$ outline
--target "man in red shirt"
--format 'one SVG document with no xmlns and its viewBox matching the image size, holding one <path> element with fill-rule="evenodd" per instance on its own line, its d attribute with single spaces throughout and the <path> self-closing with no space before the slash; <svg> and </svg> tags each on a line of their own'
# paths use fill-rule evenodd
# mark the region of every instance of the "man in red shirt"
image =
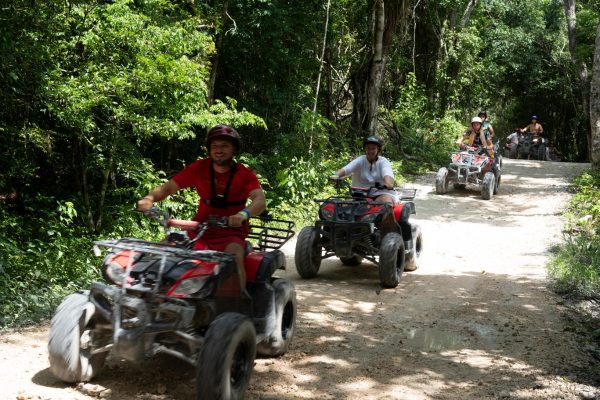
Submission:
<svg viewBox="0 0 600 400">
<path fill-rule="evenodd" d="M 266 206 L 265 196 L 255 173 L 250 169 L 234 161 L 234 157 L 239 150 L 240 138 L 237 130 L 225 125 L 217 125 L 208 132 L 206 143 L 209 154 L 208 158 L 197 160 L 188 165 L 167 182 L 155 188 L 138 202 L 138 210 L 149 210 L 154 202 L 161 201 L 181 189 L 194 186 L 200 198 L 194 221 L 204 222 L 212 215 L 228 218 L 229 227 L 239 229 L 217 228 L 209 228 L 195 247 L 234 253 L 239 272 L 241 288 L 245 288 L 246 279 L 244 265 L 245 238 L 248 234 L 248 225 L 244 221 L 263 212 Z M 246 206 L 249 199 L 251 203 Z"/>
</svg>

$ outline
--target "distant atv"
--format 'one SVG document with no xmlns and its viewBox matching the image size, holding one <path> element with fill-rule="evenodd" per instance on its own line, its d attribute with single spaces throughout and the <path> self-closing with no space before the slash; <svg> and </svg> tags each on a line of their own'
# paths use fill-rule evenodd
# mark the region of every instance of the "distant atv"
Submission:
<svg viewBox="0 0 600 400">
<path fill-rule="evenodd" d="M 541 136 L 537 135 L 527 132 L 526 132 L 519 136 L 519 142 L 516 151 L 516 158 L 529 159 L 545 160 L 548 158 L 546 156 L 547 140 Z"/>
<path fill-rule="evenodd" d="M 522 131 L 520 128 L 516 128 L 505 140 L 504 151 L 504 156 L 509 158 L 514 159 L 518 158 L 518 151 L 519 143 L 522 139 Z"/>
<path fill-rule="evenodd" d="M 225 226 L 226 221 L 212 218 L 206 223 L 170 219 L 155 207 L 149 214 L 163 224 L 168 235 L 165 242 L 154 242 L 128 238 L 98 241 L 96 245 L 111 249 L 102 264 L 102 271 L 107 283 L 93 282 L 90 290 L 77 292 L 66 297 L 59 306 L 51 322 L 48 347 L 50 370 L 57 378 L 67 382 L 89 381 L 100 372 L 109 353 L 133 362 L 139 362 L 160 353 L 171 355 L 196 367 L 197 399 L 237 399 L 243 397 L 250 380 L 256 355 L 278 356 L 286 352 L 294 334 L 296 313 L 296 297 L 293 282 L 272 276 L 277 269 L 285 268 L 285 257 L 278 248 L 293 235 L 291 222 L 274 220 L 262 221 L 251 229 L 250 238 L 255 239 L 256 250 L 249 246 L 245 262 L 248 288 L 241 292 L 234 254 L 208 250 L 194 250 L 194 244 L 209 226 Z M 169 231 L 168 226 L 187 230 L 191 235 L 179 230 Z"/>
<path fill-rule="evenodd" d="M 436 194 L 446 194 L 451 183 L 455 189 L 464 189 L 468 185 L 474 185 L 481 189 L 481 195 L 484 200 L 490 200 L 492 196 L 498 192 L 501 181 L 501 156 L 496 152 L 498 159 L 494 162 L 485 152 L 484 148 L 471 147 L 465 146 L 463 150 L 451 154 L 451 163 L 446 167 L 439 168 L 436 178 Z"/>
<path fill-rule="evenodd" d="M 318 219 L 313 226 L 304 227 L 299 233 L 295 253 L 295 263 L 300 277 L 307 279 L 315 277 L 319 270 L 322 260 L 334 256 L 338 256 L 344 265 L 359 266 L 364 258 L 378 265 L 381 286 L 387 288 L 397 287 L 403 271 L 413 271 L 419 266 L 423 245 L 420 227 L 409 222 L 409 214 L 415 214 L 414 200 L 416 189 L 402 192 L 400 204 L 393 206 L 387 203 L 373 201 L 372 194 L 381 189 L 379 185 L 369 188 L 351 187 L 345 180 L 335 180 L 336 185 L 348 187 L 348 195 L 332 197 L 322 200 L 316 200 L 320 205 Z M 380 230 L 380 226 L 383 221 L 392 226 L 384 236 Z"/>
</svg>

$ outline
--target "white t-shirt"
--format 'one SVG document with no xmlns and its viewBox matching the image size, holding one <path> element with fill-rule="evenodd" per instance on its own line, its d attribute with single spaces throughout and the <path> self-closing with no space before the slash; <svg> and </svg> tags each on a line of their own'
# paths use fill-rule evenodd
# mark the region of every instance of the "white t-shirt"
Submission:
<svg viewBox="0 0 600 400">
<path fill-rule="evenodd" d="M 374 186 L 376 182 L 382 185 L 384 184 L 384 177 L 389 176 L 394 180 L 394 173 L 390 162 L 385 158 L 379 155 L 375 162 L 371 164 L 367 159 L 366 154 L 353 160 L 343 168 L 345 175 L 352 175 L 352 186 L 359 187 L 370 187 Z"/>
</svg>

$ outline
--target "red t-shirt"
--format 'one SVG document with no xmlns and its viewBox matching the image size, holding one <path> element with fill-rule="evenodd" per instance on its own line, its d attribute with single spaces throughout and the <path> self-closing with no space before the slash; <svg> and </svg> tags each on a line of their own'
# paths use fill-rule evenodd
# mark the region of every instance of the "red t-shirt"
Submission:
<svg viewBox="0 0 600 400">
<path fill-rule="evenodd" d="M 233 215 L 245 208 L 245 204 L 231 205 L 225 208 L 217 208 L 205 203 L 203 200 L 210 200 L 213 196 L 211 185 L 211 178 L 210 174 L 211 162 L 211 158 L 207 158 L 195 161 L 188 165 L 173 177 L 173 181 L 181 188 L 195 187 L 200 198 L 197 212 L 193 220 L 201 222 L 207 221 L 209 215 L 224 216 L 228 216 Z M 260 184 L 256 175 L 252 170 L 239 163 L 238 164 L 228 191 L 227 201 L 242 201 L 247 200 L 251 191 L 261 188 Z M 231 170 L 225 173 L 220 173 L 214 170 L 215 188 L 217 194 L 223 195 L 232 172 Z M 210 229 L 210 236 L 223 234 L 228 236 L 239 229 Z M 244 225 L 245 229 L 242 229 L 244 238 L 247 234 L 247 225 Z"/>
</svg>

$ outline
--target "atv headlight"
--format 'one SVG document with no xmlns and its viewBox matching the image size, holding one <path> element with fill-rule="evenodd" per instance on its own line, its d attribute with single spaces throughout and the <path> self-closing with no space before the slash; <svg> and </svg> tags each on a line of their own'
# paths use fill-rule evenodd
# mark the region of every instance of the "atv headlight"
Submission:
<svg viewBox="0 0 600 400">
<path fill-rule="evenodd" d="M 208 280 L 209 276 L 205 275 L 206 276 L 198 276 L 185 279 L 178 282 L 175 287 L 172 288 L 167 295 L 177 297 L 183 297 L 199 292 L 204 286 Z"/>
</svg>

